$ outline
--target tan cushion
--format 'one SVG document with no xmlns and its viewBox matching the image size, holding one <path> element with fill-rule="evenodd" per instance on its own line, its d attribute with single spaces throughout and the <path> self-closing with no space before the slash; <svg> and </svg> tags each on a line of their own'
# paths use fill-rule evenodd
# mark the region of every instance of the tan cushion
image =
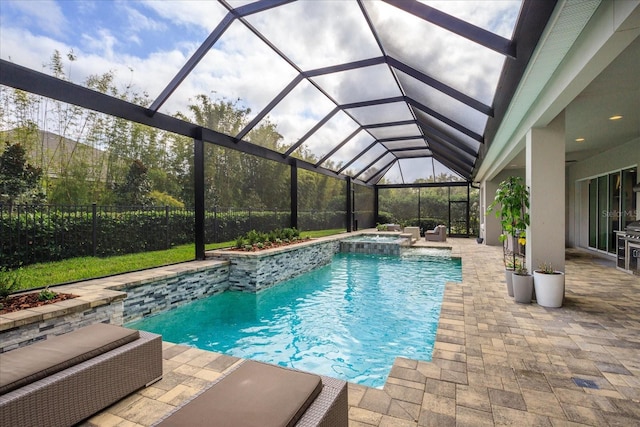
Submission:
<svg viewBox="0 0 640 427">
<path fill-rule="evenodd" d="M 139 338 L 139 332 L 118 326 L 100 323 L 88 326 L 69 333 L 58 336 L 7 352 L 0 354 L 0 395 L 11 391 L 46 377 L 133 341 Z"/>
<path fill-rule="evenodd" d="M 174 426 L 198 427 L 202 426 L 231 427 L 273 427 L 294 426 L 322 389 L 322 381 L 318 375 L 293 370 L 249 360 L 244 362 L 234 371 L 171 415 L 158 425 L 165 427 Z"/>
</svg>

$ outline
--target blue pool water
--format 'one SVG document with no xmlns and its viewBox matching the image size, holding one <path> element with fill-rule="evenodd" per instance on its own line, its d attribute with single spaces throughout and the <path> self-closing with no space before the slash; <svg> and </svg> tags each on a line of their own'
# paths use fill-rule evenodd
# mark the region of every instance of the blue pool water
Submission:
<svg viewBox="0 0 640 427">
<path fill-rule="evenodd" d="M 126 325 L 130 327 L 162 334 L 165 341 L 183 344 L 247 359 L 259 360 L 330 376 L 373 387 L 382 387 L 396 356 L 430 361 L 435 337 L 445 281 L 461 281 L 461 261 L 447 256 L 433 256 L 443 251 L 407 250 L 401 257 L 338 253 L 332 263 L 256 294 L 226 292 Z"/>
</svg>

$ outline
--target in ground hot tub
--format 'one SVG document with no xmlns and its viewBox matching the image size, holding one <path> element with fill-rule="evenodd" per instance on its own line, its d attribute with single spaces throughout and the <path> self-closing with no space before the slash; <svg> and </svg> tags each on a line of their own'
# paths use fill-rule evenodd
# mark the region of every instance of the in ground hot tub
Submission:
<svg viewBox="0 0 640 427">
<path fill-rule="evenodd" d="M 348 238 L 340 242 L 340 251 L 350 253 L 374 254 L 387 255 L 400 255 L 402 248 L 411 246 L 411 239 L 410 235 L 403 235 L 399 233 L 390 234 L 370 233 L 367 233 Z"/>
</svg>

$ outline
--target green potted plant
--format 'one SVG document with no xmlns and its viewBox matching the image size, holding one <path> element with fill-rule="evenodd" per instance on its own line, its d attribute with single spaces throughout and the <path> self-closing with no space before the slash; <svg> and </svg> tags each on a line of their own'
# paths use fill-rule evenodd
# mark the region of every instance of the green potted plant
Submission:
<svg viewBox="0 0 640 427">
<path fill-rule="evenodd" d="M 503 258 L 505 266 L 505 274 L 508 290 L 512 274 L 518 267 L 518 262 L 516 250 L 517 244 L 526 245 L 526 229 L 530 222 L 529 214 L 527 211 L 529 207 L 529 191 L 521 177 L 511 176 L 499 184 L 494 200 L 488 207 L 487 214 L 495 210 L 496 217 L 500 219 L 502 230 L 500 240 L 503 244 Z M 511 250 L 508 249 L 508 239 L 511 238 Z M 523 262 L 520 262 L 520 267 L 524 268 Z M 513 296 L 513 292 L 508 295 Z"/>
<path fill-rule="evenodd" d="M 563 272 L 554 270 L 552 264 L 548 263 L 542 263 L 537 270 L 534 270 L 534 285 L 536 296 L 536 300 L 538 304 L 545 307 L 556 308 L 561 307 L 564 299 L 565 283 L 565 277 Z"/>
</svg>

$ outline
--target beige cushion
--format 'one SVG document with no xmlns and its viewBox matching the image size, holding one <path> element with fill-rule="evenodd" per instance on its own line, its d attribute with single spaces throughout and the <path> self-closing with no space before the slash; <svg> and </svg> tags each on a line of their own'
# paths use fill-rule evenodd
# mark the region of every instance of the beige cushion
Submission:
<svg viewBox="0 0 640 427">
<path fill-rule="evenodd" d="M 165 427 L 175 426 L 199 427 L 203 426 L 230 427 L 273 427 L 294 426 L 322 389 L 322 381 L 318 375 L 293 370 L 249 360 L 244 362 L 234 371 L 171 415 L 158 425 Z"/>
<path fill-rule="evenodd" d="M 139 338 L 139 332 L 118 326 L 100 323 L 85 327 L 69 333 L 58 336 L 7 352 L 0 354 L 0 395 L 11 391 L 46 377 L 133 341 Z"/>
</svg>

